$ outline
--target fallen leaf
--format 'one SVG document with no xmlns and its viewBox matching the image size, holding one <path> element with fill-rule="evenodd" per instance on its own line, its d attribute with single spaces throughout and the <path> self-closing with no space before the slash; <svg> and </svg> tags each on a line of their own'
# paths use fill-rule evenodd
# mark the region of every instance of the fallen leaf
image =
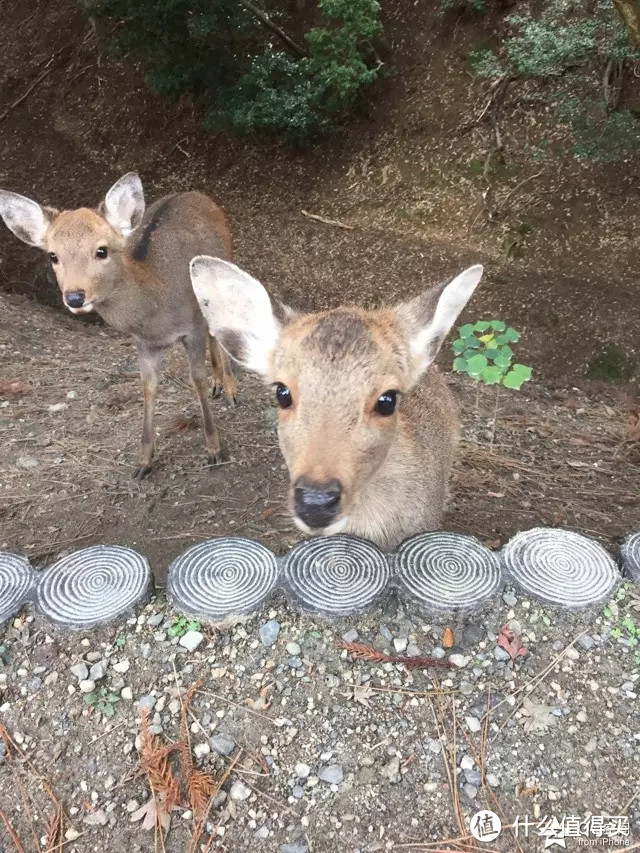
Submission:
<svg viewBox="0 0 640 853">
<path fill-rule="evenodd" d="M 548 728 L 556 723 L 556 718 L 551 715 L 552 707 L 547 705 L 535 703 L 527 696 L 523 701 L 522 706 L 520 710 L 524 718 L 524 732 L 546 731 Z"/>
<path fill-rule="evenodd" d="M 513 661 L 519 656 L 527 655 L 529 650 L 522 645 L 520 635 L 516 635 L 512 629 L 507 625 L 503 625 L 498 636 L 498 646 L 508 652 Z"/>
<path fill-rule="evenodd" d="M 369 683 L 354 686 L 353 689 L 351 698 L 365 707 L 370 708 L 369 700 L 375 695 Z"/>
<path fill-rule="evenodd" d="M 454 645 L 454 633 L 450 627 L 446 627 L 443 633 L 442 640 L 441 644 L 444 649 L 451 649 Z"/>
</svg>

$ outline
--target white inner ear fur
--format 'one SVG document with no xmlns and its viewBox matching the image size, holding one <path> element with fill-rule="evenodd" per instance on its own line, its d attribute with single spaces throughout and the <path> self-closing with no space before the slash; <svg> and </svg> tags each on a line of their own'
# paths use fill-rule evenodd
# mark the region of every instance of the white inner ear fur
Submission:
<svg viewBox="0 0 640 853">
<path fill-rule="evenodd" d="M 221 344 L 225 347 L 225 339 L 229 340 L 231 334 L 236 336 L 241 343 L 240 354 L 228 350 L 229 354 L 249 369 L 263 375 L 268 374 L 270 357 L 280 333 L 280 326 L 273 314 L 271 303 L 265 288 L 254 278 L 235 265 L 222 259 L 205 256 L 197 256 L 190 262 L 190 269 L 192 285 L 211 334 L 219 338 Z"/>
<path fill-rule="evenodd" d="M 106 195 L 104 205 L 105 216 L 108 222 L 126 237 L 140 224 L 145 210 L 145 202 L 143 189 L 141 181 L 137 173 L 131 172 L 119 179 L 111 188 Z"/>
<path fill-rule="evenodd" d="M 45 237 L 51 221 L 47 212 L 37 203 L 25 197 L 15 193 L 0 190 L 0 215 L 9 229 L 21 240 L 29 245 L 42 249 L 46 248 Z"/>
<path fill-rule="evenodd" d="M 418 369 L 422 371 L 431 363 L 437 354 L 442 343 L 462 310 L 470 298 L 479 283 L 483 273 L 483 265 L 474 265 L 460 274 L 449 283 L 440 296 L 431 322 L 417 333 L 411 342 L 412 353 L 417 362 Z"/>
</svg>

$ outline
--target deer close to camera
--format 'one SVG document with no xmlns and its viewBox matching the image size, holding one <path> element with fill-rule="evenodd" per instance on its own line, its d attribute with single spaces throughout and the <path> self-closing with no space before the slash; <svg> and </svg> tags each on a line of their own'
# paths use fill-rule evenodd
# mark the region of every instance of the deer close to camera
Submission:
<svg viewBox="0 0 640 853">
<path fill-rule="evenodd" d="M 221 459 L 220 438 L 209 406 L 206 352 L 208 348 L 213 366 L 214 394 L 224 390 L 231 401 L 235 401 L 236 384 L 228 358 L 209 334 L 190 282 L 189 263 L 195 254 L 212 253 L 229 259 L 232 255 L 231 236 L 224 213 L 209 197 L 197 192 L 178 193 L 161 199 L 146 209 L 142 185 L 137 173 L 128 173 L 113 185 L 98 209 L 83 208 L 59 212 L 12 192 L 0 190 L 0 216 L 15 235 L 27 244 L 47 251 L 67 308 L 75 315 L 95 311 L 114 329 L 132 335 L 137 346 L 143 388 L 144 408 L 140 464 L 133 476 L 140 480 L 150 472 L 155 446 L 154 414 L 162 359 L 167 350 L 180 340 L 187 353 L 191 378 L 200 404 L 209 464 Z"/>
<path fill-rule="evenodd" d="M 192 284 L 211 333 L 235 360 L 266 378 L 273 387 L 279 409 L 278 440 L 290 474 L 289 507 L 298 528 L 313 534 L 351 533 L 371 540 L 389 550 L 409 535 L 440 528 L 446 501 L 448 479 L 458 436 L 458 423 L 453 396 L 432 362 L 454 322 L 479 283 L 483 269 L 477 264 L 450 281 L 394 308 L 368 311 L 353 306 L 301 316 L 279 305 L 274 309 L 263 285 L 234 265 L 220 258 L 196 257 L 191 263 Z"/>
</svg>

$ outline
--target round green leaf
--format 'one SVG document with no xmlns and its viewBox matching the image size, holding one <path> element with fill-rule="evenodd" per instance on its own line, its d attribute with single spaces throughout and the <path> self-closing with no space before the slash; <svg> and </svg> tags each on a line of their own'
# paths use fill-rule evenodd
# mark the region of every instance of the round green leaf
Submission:
<svg viewBox="0 0 640 853">
<path fill-rule="evenodd" d="M 506 325 L 503 321 L 491 320 L 491 326 L 494 331 L 500 332 L 504 332 Z"/>
<path fill-rule="evenodd" d="M 466 336 L 463 340 L 466 348 L 478 349 L 480 347 L 480 343 L 478 339 L 473 335 L 469 335 L 471 336 Z"/>
<path fill-rule="evenodd" d="M 467 372 L 467 363 L 466 359 L 462 357 L 457 357 L 453 363 L 453 367 L 454 371 L 459 372 Z"/>
<path fill-rule="evenodd" d="M 466 324 L 459 328 L 459 336 L 464 339 L 469 336 L 473 335 L 474 327 L 472 324 Z"/>
<path fill-rule="evenodd" d="M 485 332 L 490 328 L 490 323 L 486 321 L 479 321 L 474 324 L 473 329 L 479 332 Z"/>
<path fill-rule="evenodd" d="M 482 354 L 477 354 L 467 360 L 467 364 L 468 372 L 473 375 L 479 375 L 488 365 L 488 359 Z"/>
<path fill-rule="evenodd" d="M 465 348 L 465 344 L 463 340 L 459 339 L 452 343 L 452 348 L 454 353 L 459 354 L 463 352 Z"/>
<path fill-rule="evenodd" d="M 505 332 L 504 335 L 507 341 L 516 343 L 520 338 L 520 334 L 516 330 L 511 327 L 508 327 Z"/>
<path fill-rule="evenodd" d="M 499 367 L 492 365 L 485 368 L 482 372 L 481 377 L 483 382 L 489 385 L 498 383 L 502 376 L 503 371 Z"/>
</svg>

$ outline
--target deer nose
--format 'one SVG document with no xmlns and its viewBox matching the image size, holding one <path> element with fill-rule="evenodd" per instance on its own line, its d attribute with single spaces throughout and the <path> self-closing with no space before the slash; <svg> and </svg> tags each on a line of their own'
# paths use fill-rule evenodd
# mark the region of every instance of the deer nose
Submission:
<svg viewBox="0 0 640 853">
<path fill-rule="evenodd" d="M 85 292 L 81 290 L 77 291 L 67 292 L 65 295 L 65 300 L 68 306 L 72 308 L 79 308 L 83 307 L 85 300 Z"/>
<path fill-rule="evenodd" d="M 340 510 L 340 504 L 342 492 L 342 484 L 337 480 L 333 480 L 322 483 L 313 482 L 301 478 L 294 484 L 294 507 L 296 515 L 311 528 L 320 529 L 328 526 L 334 521 Z"/>
</svg>

